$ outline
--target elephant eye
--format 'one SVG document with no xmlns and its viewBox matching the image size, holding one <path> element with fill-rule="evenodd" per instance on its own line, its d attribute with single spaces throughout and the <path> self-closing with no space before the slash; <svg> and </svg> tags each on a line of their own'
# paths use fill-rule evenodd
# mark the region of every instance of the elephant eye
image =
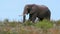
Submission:
<svg viewBox="0 0 60 34">
<path fill-rule="evenodd" d="M 28 14 L 31 10 L 32 9 L 27 8 L 28 12 Z"/>
</svg>

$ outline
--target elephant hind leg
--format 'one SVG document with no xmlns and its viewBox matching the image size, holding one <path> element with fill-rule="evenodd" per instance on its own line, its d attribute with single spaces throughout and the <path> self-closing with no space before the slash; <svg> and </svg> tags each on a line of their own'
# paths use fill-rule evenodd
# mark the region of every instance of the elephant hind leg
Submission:
<svg viewBox="0 0 60 34">
<path fill-rule="evenodd" d="M 40 18 L 41 22 L 43 19 L 44 18 Z"/>
<path fill-rule="evenodd" d="M 40 22 L 41 20 L 42 22 L 43 18 L 38 18 Z"/>
<path fill-rule="evenodd" d="M 50 17 L 45 17 L 44 19 L 48 20 L 49 21 L 50 21 Z"/>
</svg>

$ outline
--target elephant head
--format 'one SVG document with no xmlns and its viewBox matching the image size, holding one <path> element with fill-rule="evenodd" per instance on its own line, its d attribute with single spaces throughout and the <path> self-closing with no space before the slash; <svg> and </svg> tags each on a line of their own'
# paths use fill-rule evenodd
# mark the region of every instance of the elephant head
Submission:
<svg viewBox="0 0 60 34">
<path fill-rule="evenodd" d="M 24 7 L 23 16 L 23 22 L 25 22 L 26 13 L 27 14 L 29 14 L 32 9 L 32 7 L 36 4 L 28 4 Z"/>
</svg>

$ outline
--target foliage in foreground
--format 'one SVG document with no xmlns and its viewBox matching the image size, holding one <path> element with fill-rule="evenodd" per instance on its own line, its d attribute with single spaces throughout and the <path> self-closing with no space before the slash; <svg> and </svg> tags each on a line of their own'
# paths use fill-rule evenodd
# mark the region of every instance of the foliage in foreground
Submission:
<svg viewBox="0 0 60 34">
<path fill-rule="evenodd" d="M 39 22 L 33 23 L 29 21 L 27 21 L 24 23 L 19 22 L 15 21 L 11 21 L 11 22 L 8 20 L 4 20 L 6 21 L 0 21 L 0 34 L 43 34 L 43 30 L 41 29 L 48 29 L 47 32 L 47 34 L 56 34 L 60 33 L 60 29 L 53 28 L 54 26 L 53 27 L 54 23 L 53 22 L 55 21 L 50 21 L 44 20 Z M 60 20 L 54 22 L 56 22 L 55 25 L 56 23 L 56 27 L 57 25 L 60 26 Z"/>
<path fill-rule="evenodd" d="M 36 27 L 44 29 L 48 29 L 52 27 L 53 27 L 53 23 L 47 20 L 42 20 L 44 21 L 37 22 L 35 25 Z"/>
</svg>

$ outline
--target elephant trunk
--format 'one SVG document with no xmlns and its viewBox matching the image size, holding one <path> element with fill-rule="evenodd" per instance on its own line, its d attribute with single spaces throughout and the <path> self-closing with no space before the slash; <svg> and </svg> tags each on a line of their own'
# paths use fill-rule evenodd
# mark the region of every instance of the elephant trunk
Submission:
<svg viewBox="0 0 60 34">
<path fill-rule="evenodd" d="M 23 16 L 23 22 L 25 22 L 26 18 L 25 20 L 27 12 L 27 11 L 28 10 L 24 9 Z"/>
<path fill-rule="evenodd" d="M 23 18 L 23 22 L 25 22 L 26 18 L 25 20 L 26 15 L 24 15 Z"/>
<path fill-rule="evenodd" d="M 23 17 L 23 21 L 24 23 L 26 19 L 24 18 L 26 18 L 26 14 L 24 10 Z"/>
</svg>

